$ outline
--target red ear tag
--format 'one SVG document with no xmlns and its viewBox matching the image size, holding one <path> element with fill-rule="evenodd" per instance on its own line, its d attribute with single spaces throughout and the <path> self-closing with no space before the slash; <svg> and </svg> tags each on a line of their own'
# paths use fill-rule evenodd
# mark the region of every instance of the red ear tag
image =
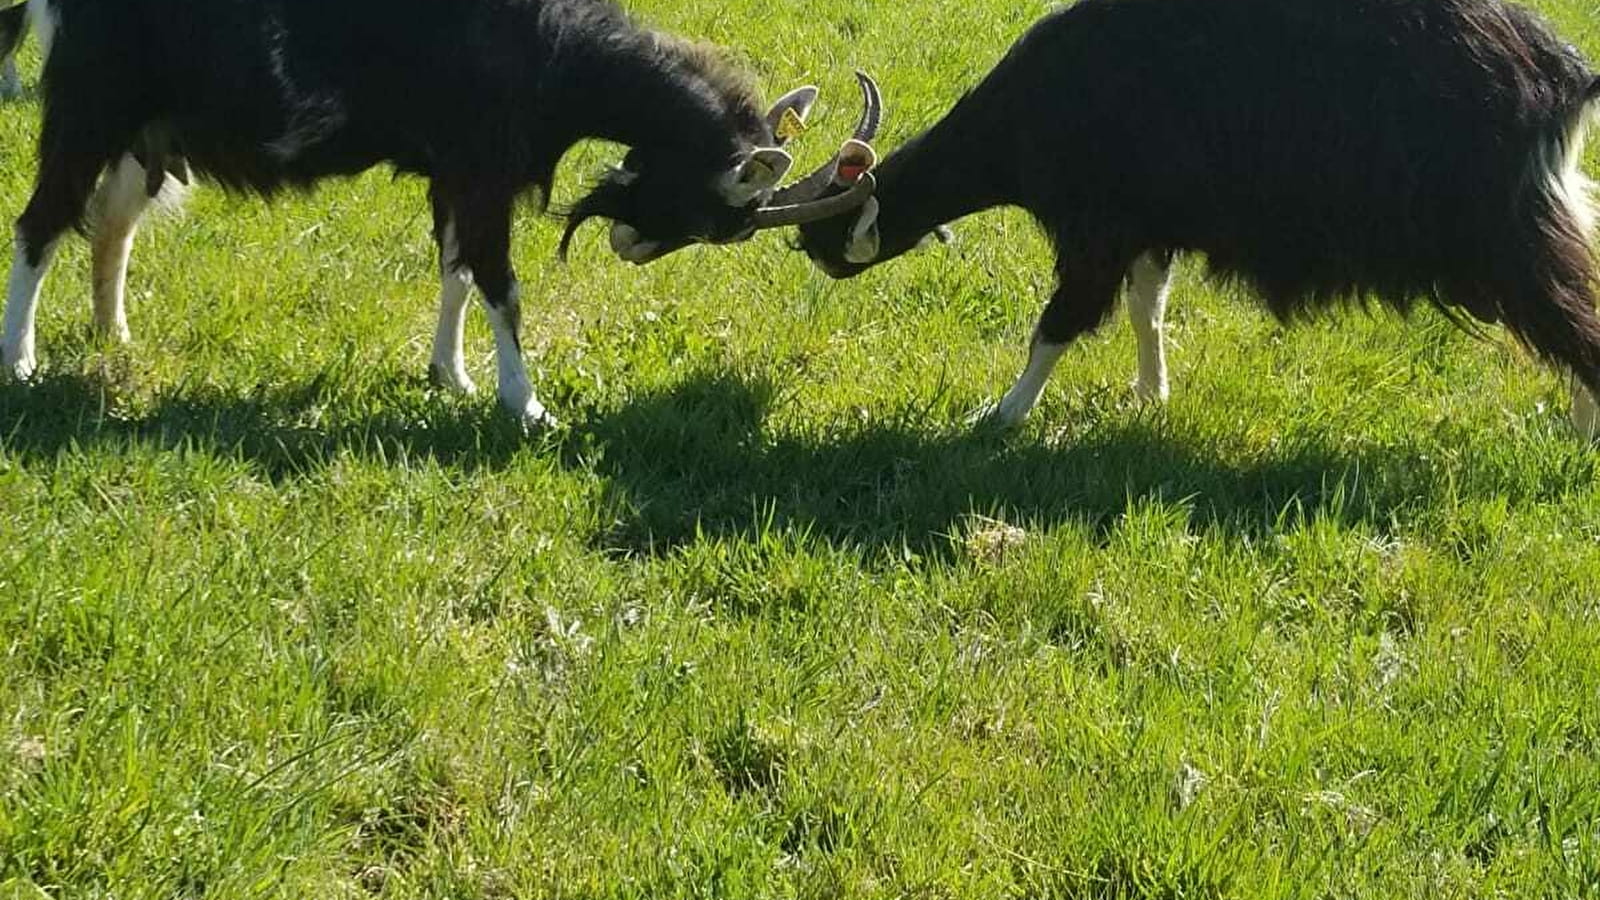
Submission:
<svg viewBox="0 0 1600 900">
<path fill-rule="evenodd" d="M 853 186 L 877 164 L 877 155 L 871 146 L 858 140 L 853 139 L 846 142 L 841 151 L 835 174 L 836 183 L 846 186 Z"/>
<path fill-rule="evenodd" d="M 870 168 L 870 164 L 864 161 L 850 160 L 841 162 L 838 167 L 838 179 L 845 184 L 854 185 L 865 175 Z"/>
</svg>

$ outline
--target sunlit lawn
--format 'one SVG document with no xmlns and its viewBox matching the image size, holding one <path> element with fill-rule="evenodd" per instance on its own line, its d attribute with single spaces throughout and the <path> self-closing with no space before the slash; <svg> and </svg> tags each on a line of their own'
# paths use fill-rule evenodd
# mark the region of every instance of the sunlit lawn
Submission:
<svg viewBox="0 0 1600 900">
<path fill-rule="evenodd" d="M 1209 898 L 1582 897 L 1600 889 L 1600 457 L 1572 437 L 1561 383 L 1497 333 L 1476 341 L 1433 316 L 1348 315 L 1287 332 L 1183 265 L 1172 312 L 1174 400 L 1159 410 L 1132 401 L 1133 339 L 1120 324 L 1072 351 L 1031 424 L 1015 435 L 970 434 L 964 417 L 1011 382 L 1050 279 L 1049 252 L 1021 215 L 992 213 L 960 224 L 958 241 L 844 284 L 827 281 L 773 234 L 738 248 L 693 249 L 641 271 L 613 260 L 598 225 L 584 231 L 570 266 L 554 262 L 555 224 L 525 212 L 517 246 L 537 385 L 567 430 L 527 437 L 483 397 L 444 397 L 424 381 L 436 286 L 423 186 L 377 174 L 270 207 L 201 190 L 185 214 L 141 234 L 130 285 L 135 346 L 122 351 L 88 343 L 87 248 L 73 241 L 49 283 L 41 317 L 42 383 L 0 388 L 0 898 L 595 898 L 628 897 Z M 821 160 L 854 115 L 853 67 L 872 70 L 889 92 L 888 148 L 935 120 L 1046 7 L 993 0 L 786 4 L 653 0 L 634 4 L 652 23 L 738 48 L 772 95 L 809 80 L 826 88 L 802 162 Z M 38 107 L 32 100 L 0 108 L 0 210 L 12 217 L 26 201 Z M 1545 0 L 1564 33 L 1600 59 L 1600 13 L 1591 0 Z M 563 166 L 559 207 L 614 153 L 592 147 Z M 476 314 L 469 349 L 479 383 L 493 384 L 491 343 Z"/>
</svg>

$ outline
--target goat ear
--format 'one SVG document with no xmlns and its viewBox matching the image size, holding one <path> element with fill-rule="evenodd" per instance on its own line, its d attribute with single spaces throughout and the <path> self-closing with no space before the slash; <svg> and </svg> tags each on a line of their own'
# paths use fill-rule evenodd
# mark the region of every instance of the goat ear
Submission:
<svg viewBox="0 0 1600 900">
<path fill-rule="evenodd" d="M 878 225 L 880 207 L 876 196 L 866 201 L 846 241 L 844 255 L 847 261 L 854 264 L 865 264 L 873 262 L 877 258 L 880 248 L 880 237 Z"/>
<path fill-rule="evenodd" d="M 735 168 L 723 177 L 720 189 L 729 204 L 735 206 L 743 206 L 774 189 L 782 180 L 792 166 L 794 161 L 788 153 L 778 148 L 761 148 L 754 151 Z"/>
<path fill-rule="evenodd" d="M 876 152 L 870 145 L 855 139 L 850 139 L 844 143 L 838 155 L 834 179 L 837 185 L 847 187 L 852 186 L 876 166 L 878 159 Z"/>
<path fill-rule="evenodd" d="M 820 92 L 815 86 L 805 86 L 796 89 L 779 98 L 766 115 L 766 120 L 780 147 L 804 132 L 806 119 Z"/>
</svg>

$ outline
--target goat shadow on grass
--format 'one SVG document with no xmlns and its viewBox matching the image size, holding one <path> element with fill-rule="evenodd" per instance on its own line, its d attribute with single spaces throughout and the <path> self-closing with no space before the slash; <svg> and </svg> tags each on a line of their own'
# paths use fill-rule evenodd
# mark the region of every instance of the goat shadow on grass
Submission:
<svg viewBox="0 0 1600 900">
<path fill-rule="evenodd" d="M 1016 524 L 1086 523 L 1104 536 L 1141 500 L 1185 504 L 1193 525 L 1253 539 L 1316 515 L 1383 529 L 1429 507 L 1446 489 L 1461 497 L 1500 498 L 1514 505 L 1547 502 L 1597 477 L 1594 455 L 1574 457 L 1583 471 L 1505 472 L 1468 454 L 1449 471 L 1408 445 L 1349 450 L 1317 436 L 1284 438 L 1268 455 L 1238 461 L 1169 433 L 1161 413 L 1075 411 L 1074 435 L 1045 443 L 1033 431 L 1014 436 L 939 421 L 918 410 L 788 431 L 768 424 L 779 393 L 770 382 L 715 371 L 695 373 L 662 390 L 637 395 L 617 407 L 576 411 L 572 430 L 531 438 L 491 402 L 460 403 L 434 393 L 403 389 L 359 399 L 367 415 L 341 415 L 337 375 L 241 393 L 206 387 L 180 389 L 131 415 L 119 413 L 114 384 L 88 374 L 54 374 L 31 386 L 0 385 L 0 447 L 27 463 L 47 463 L 83 449 L 149 447 L 165 451 L 194 450 L 250 463 L 276 484 L 312 477 L 345 455 L 390 466 L 425 461 L 462 473 L 502 471 L 527 454 L 554 454 L 563 466 L 605 479 L 611 528 L 595 539 L 600 549 L 627 554 L 659 554 L 706 535 L 745 538 L 770 528 L 804 531 L 835 543 L 943 555 L 969 515 L 992 515 Z"/>
<path fill-rule="evenodd" d="M 317 473 L 344 454 L 392 465 L 425 459 L 462 472 L 503 469 L 519 454 L 538 447 L 511 418 L 500 414 L 493 403 L 464 403 L 420 391 L 396 391 L 367 400 L 372 412 L 364 417 L 319 419 L 322 407 L 336 405 L 338 389 L 325 374 L 295 385 L 264 387 L 245 393 L 207 386 L 186 388 L 164 395 L 136 413 L 128 414 L 115 396 L 119 386 L 93 374 L 53 373 L 30 385 L 0 384 L 0 448 L 28 462 L 49 462 L 64 453 L 97 448 L 153 447 L 165 451 L 195 450 L 250 463 L 275 484 L 293 481 Z"/>
<path fill-rule="evenodd" d="M 770 527 L 802 531 L 837 543 L 946 556 L 969 516 L 987 514 L 1015 524 L 1087 523 L 1104 540 L 1133 504 L 1143 501 L 1182 503 L 1196 528 L 1215 528 L 1237 537 L 1260 538 L 1314 517 L 1330 517 L 1345 524 L 1366 523 L 1378 532 L 1432 506 L 1443 489 L 1461 496 L 1504 497 L 1515 505 L 1556 499 L 1595 470 L 1512 476 L 1468 459 L 1469 472 L 1451 474 L 1413 447 L 1381 447 L 1353 452 L 1312 436 L 1285 438 L 1266 457 L 1234 462 L 1210 448 L 1185 444 L 1160 413 L 1085 414 L 1072 436 L 1044 443 L 1033 431 L 1015 435 L 936 422 L 919 412 L 798 432 L 769 429 L 766 421 L 779 393 L 768 383 L 715 373 L 698 375 L 590 419 L 586 431 L 598 454 L 586 464 L 609 480 L 616 523 L 603 549 L 628 554 L 660 554 L 703 536 L 750 537 Z"/>
</svg>

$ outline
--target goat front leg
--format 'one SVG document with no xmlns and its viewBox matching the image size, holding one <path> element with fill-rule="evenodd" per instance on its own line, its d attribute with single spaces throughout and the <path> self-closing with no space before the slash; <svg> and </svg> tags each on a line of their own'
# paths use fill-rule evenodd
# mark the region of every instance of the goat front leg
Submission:
<svg viewBox="0 0 1600 900">
<path fill-rule="evenodd" d="M 471 203 L 456 211 L 453 220 L 462 260 L 483 296 L 495 344 L 497 363 L 497 388 L 500 403 L 527 427 L 551 427 L 557 424 L 536 396 L 523 359 L 520 338 L 521 313 L 519 288 L 509 260 L 511 209 L 511 197 L 507 196 L 488 203 Z"/>
<path fill-rule="evenodd" d="M 1571 412 L 1572 421 L 1580 436 L 1589 441 L 1594 442 L 1600 441 L 1600 403 L 1597 402 L 1595 393 L 1586 386 L 1581 379 L 1573 376 L 1571 382 L 1572 407 Z"/>
<path fill-rule="evenodd" d="M 6 304 L 4 314 L 3 334 L 0 338 L 0 370 L 11 380 L 28 381 L 37 371 L 36 341 L 36 315 L 41 286 L 50 266 L 58 238 L 53 236 L 44 239 L 32 238 L 20 225 L 16 232 L 14 259 L 8 280 Z"/>
<path fill-rule="evenodd" d="M 1149 402 L 1165 402 L 1169 396 L 1169 385 L 1164 346 L 1164 320 L 1171 279 L 1171 253 L 1153 252 L 1140 256 L 1132 266 L 1129 280 L 1128 301 L 1128 314 L 1137 341 L 1138 367 L 1133 389 L 1138 399 Z"/>
<path fill-rule="evenodd" d="M 446 216 L 442 216 L 435 229 L 439 250 L 439 267 L 441 283 L 438 318 L 429 370 L 429 380 L 436 386 L 471 396 L 477 387 L 466 371 L 464 352 L 464 329 L 472 279 L 460 256 L 454 223 Z"/>
<path fill-rule="evenodd" d="M 520 341 L 521 310 L 518 285 L 513 278 L 501 289 L 484 287 L 484 294 L 491 328 L 496 346 L 498 395 L 500 403 L 527 427 L 555 427 L 558 423 L 537 398 L 525 366 Z"/>
<path fill-rule="evenodd" d="M 62 234 L 82 219 L 102 165 L 89 153 L 73 152 L 75 133 L 66 133 L 63 118 L 48 105 L 40 143 L 40 164 L 33 195 L 17 222 L 13 265 L 7 281 L 7 295 L 0 346 L 0 375 L 20 381 L 30 380 L 37 372 L 35 327 L 41 288 Z"/>
<path fill-rule="evenodd" d="M 1508 278 L 1502 285 L 1490 287 L 1501 300 L 1500 307 L 1506 325 L 1545 361 L 1571 374 L 1571 421 L 1581 436 L 1590 442 L 1600 438 L 1600 319 L 1600 299 L 1592 285 L 1587 252 L 1574 248 L 1566 258 L 1555 254 L 1525 262 L 1521 278 Z"/>
<path fill-rule="evenodd" d="M 1030 346 L 1029 361 L 1021 377 L 984 418 L 994 424 L 1007 428 L 1019 426 L 1036 405 L 1057 362 L 1074 340 L 1097 329 L 1112 311 L 1126 264 L 1117 266 L 1097 265 L 1063 266 L 1060 273 L 1061 283 L 1038 322 Z"/>
</svg>

